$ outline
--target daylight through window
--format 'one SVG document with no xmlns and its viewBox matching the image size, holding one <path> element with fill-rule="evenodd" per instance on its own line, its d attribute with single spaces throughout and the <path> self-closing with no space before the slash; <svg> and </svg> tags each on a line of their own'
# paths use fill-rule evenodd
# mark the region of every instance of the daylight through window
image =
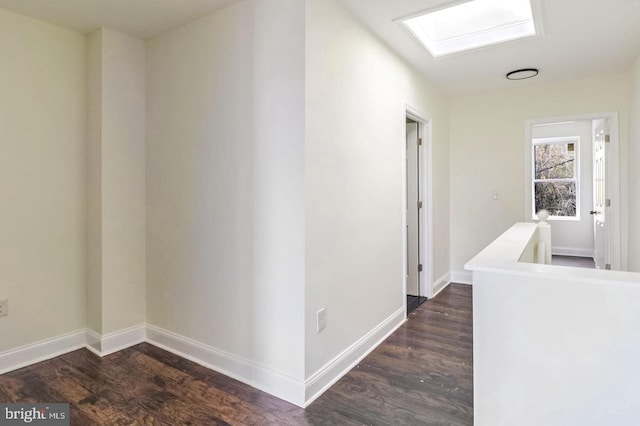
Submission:
<svg viewBox="0 0 640 426">
<path fill-rule="evenodd" d="M 533 215 L 541 209 L 549 210 L 550 216 L 560 218 L 577 218 L 578 207 L 579 203 L 578 196 L 578 179 L 577 154 L 579 138 L 549 139 L 533 139 L 533 154 L 533 204 L 534 208 Z"/>
</svg>

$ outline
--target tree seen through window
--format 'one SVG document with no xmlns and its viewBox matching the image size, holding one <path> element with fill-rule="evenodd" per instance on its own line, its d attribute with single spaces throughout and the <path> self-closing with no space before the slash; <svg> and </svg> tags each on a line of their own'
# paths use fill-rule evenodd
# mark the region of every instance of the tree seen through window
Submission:
<svg viewBox="0 0 640 426">
<path fill-rule="evenodd" d="M 534 214 L 542 209 L 548 210 L 551 216 L 564 217 L 576 217 L 577 207 L 576 144 L 576 140 L 567 140 L 559 142 L 544 142 L 544 140 L 534 140 L 533 150 L 534 156 L 534 177 L 533 182 L 535 207 Z"/>
</svg>

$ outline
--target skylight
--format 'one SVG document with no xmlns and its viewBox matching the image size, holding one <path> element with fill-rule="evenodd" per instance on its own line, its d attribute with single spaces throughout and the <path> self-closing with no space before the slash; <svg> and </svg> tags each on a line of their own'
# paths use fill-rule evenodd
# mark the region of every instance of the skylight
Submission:
<svg viewBox="0 0 640 426">
<path fill-rule="evenodd" d="M 472 0 L 450 7 L 403 20 L 402 22 L 419 41 L 425 46 L 432 56 L 437 57 L 508 41 L 533 36 L 537 34 L 531 5 L 529 0 Z"/>
</svg>

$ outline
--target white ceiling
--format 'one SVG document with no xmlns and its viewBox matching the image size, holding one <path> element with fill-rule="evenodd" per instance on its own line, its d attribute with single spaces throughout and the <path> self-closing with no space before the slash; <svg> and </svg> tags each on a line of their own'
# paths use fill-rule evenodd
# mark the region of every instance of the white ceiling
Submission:
<svg viewBox="0 0 640 426">
<path fill-rule="evenodd" d="M 0 0 L 0 8 L 9 10 L 78 31 L 84 33 L 89 33 L 100 27 L 105 27 L 125 33 L 143 39 L 147 39 L 187 23 L 232 3 L 238 0 Z"/>
<path fill-rule="evenodd" d="M 511 42 L 474 51 L 434 59 L 395 19 L 451 3 L 453 0 L 342 0 L 345 5 L 374 33 L 400 55 L 449 93 L 456 94 L 535 84 L 623 72 L 629 69 L 633 61 L 640 51 L 640 0 L 540 0 L 545 36 Z M 0 7 L 86 33 L 102 26 L 145 39 L 150 38 L 203 16 L 238 0 L 0 0 Z M 504 76 L 508 71 L 525 67 L 537 67 L 542 71 L 537 78 L 520 82 L 507 81 Z"/>
<path fill-rule="evenodd" d="M 483 49 L 434 59 L 427 52 L 395 19 L 451 3 L 451 0 L 342 0 L 345 5 L 373 32 L 403 57 L 449 93 L 456 94 L 536 84 L 624 72 L 628 70 L 640 51 L 640 0 L 540 0 L 544 32 L 543 37 L 531 38 L 488 47 Z M 505 75 L 508 71 L 529 67 L 540 68 L 540 75 L 534 79 L 516 82 L 506 80 Z"/>
</svg>

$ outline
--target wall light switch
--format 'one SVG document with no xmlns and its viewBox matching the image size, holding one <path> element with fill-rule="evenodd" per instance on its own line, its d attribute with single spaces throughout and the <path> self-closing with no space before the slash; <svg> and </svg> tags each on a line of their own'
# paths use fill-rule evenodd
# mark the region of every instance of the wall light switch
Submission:
<svg viewBox="0 0 640 426">
<path fill-rule="evenodd" d="M 3 298 L 5 299 L 0 299 L 0 317 L 7 316 L 8 314 L 8 298 Z"/>
<path fill-rule="evenodd" d="M 499 200 L 498 190 L 494 190 L 492 194 L 492 199 L 495 200 Z"/>
<path fill-rule="evenodd" d="M 317 332 L 321 332 L 326 326 L 326 310 L 325 308 L 321 308 L 321 309 L 317 311 Z"/>
</svg>

